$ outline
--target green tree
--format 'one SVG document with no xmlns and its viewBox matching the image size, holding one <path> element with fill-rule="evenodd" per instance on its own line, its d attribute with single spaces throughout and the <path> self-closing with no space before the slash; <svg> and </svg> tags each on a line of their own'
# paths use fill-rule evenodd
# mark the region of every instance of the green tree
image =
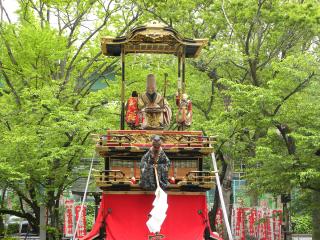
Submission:
<svg viewBox="0 0 320 240">
<path fill-rule="evenodd" d="M 253 199 L 260 193 L 288 194 L 293 189 L 299 188 L 303 193 L 310 194 L 314 200 L 310 206 L 313 210 L 314 239 L 318 239 L 319 211 L 319 160 L 319 84 L 319 7 L 316 1 L 249 0 L 211 1 L 200 0 L 166 1 L 141 0 L 107 2 L 103 4 L 99 1 L 29 1 L 20 1 L 19 24 L 1 23 L 0 68 L 4 86 L 0 95 L 1 108 L 0 143 L 0 169 L 3 182 L 34 210 L 31 216 L 22 208 L 15 214 L 21 214 L 36 226 L 38 226 L 39 204 L 44 202 L 48 207 L 53 226 L 58 227 L 58 200 L 61 194 L 74 180 L 70 173 L 80 157 L 89 150 L 86 140 L 91 132 L 97 132 L 107 128 L 118 128 L 119 120 L 119 81 L 108 80 L 110 75 L 119 69 L 118 59 L 102 59 L 98 35 L 122 35 L 132 25 L 155 19 L 174 27 L 184 36 L 201 38 L 209 37 L 209 45 L 198 60 L 187 60 L 187 91 L 194 104 L 194 123 L 192 129 L 203 130 L 208 135 L 218 135 L 216 152 L 221 164 L 221 177 L 225 184 L 225 201 L 229 202 L 231 193 L 228 182 L 240 161 L 246 164 L 247 174 Z M 144 76 L 152 70 L 160 79 L 165 72 L 169 73 L 168 98 L 173 106 L 177 71 L 176 63 L 173 57 L 153 56 L 129 56 L 127 67 L 127 92 L 144 89 Z M 105 80 L 109 88 L 96 92 L 90 92 L 95 82 Z M 87 23 L 96 17 L 94 25 Z M 9 210 L 2 208 L 0 212 L 5 213 Z M 213 215 L 218 206 L 216 201 Z M 159 91 L 163 88 L 160 82 Z"/>
<path fill-rule="evenodd" d="M 2 185 L 14 192 L 21 204 L 19 209 L 8 209 L 5 205 L 1 205 L 0 214 L 11 214 L 26 218 L 35 229 L 39 230 L 40 204 L 47 206 L 50 228 L 59 231 L 61 224 L 59 220 L 59 202 L 61 194 L 80 176 L 73 176 L 72 171 L 81 157 L 88 154 L 93 149 L 88 144 L 91 134 L 109 128 L 115 128 L 118 124 L 114 115 L 118 106 L 113 104 L 106 90 L 92 92 L 91 88 L 98 81 L 111 81 L 110 75 L 118 71 L 117 59 L 103 59 L 99 44 L 100 35 L 121 34 L 135 22 L 141 12 L 129 1 L 110 1 L 104 2 L 92 0 L 84 1 L 55 1 L 29 0 L 19 2 L 18 21 L 13 23 L 2 5 L 1 10 L 6 18 L 0 24 L 0 73 L 4 83 L 0 96 L 0 137 L 0 180 Z M 51 239 L 56 234 L 51 234 Z"/>
<path fill-rule="evenodd" d="M 183 7 L 175 8 L 177 1 L 166 3 L 151 1 L 138 1 L 148 14 L 180 30 L 182 34 L 192 37 L 209 37 L 210 41 L 209 46 L 202 59 L 188 62 L 194 66 L 187 76 L 196 113 L 194 127 L 219 136 L 216 151 L 218 158 L 222 164 L 222 176 L 229 177 L 233 170 L 231 166 L 238 166 L 241 159 L 249 169 L 247 178 L 250 182 L 250 188 L 253 194 L 253 201 L 259 193 L 266 192 L 277 194 L 286 194 L 297 187 L 310 192 L 317 202 L 319 174 L 318 117 L 319 112 L 318 105 L 319 88 L 317 82 L 319 78 L 319 46 L 318 42 L 319 6 L 317 1 L 270 1 L 266 0 L 252 1 L 182 1 Z M 319 214 L 314 210 L 313 224 L 314 238 L 318 239 Z M 317 210 L 320 206 L 310 206 Z"/>
</svg>

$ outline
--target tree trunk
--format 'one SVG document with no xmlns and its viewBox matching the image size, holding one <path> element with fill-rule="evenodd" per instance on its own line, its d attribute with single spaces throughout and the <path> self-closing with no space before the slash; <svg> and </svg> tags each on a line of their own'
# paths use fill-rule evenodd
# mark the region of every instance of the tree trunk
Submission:
<svg viewBox="0 0 320 240">
<path fill-rule="evenodd" d="M 0 237 L 3 236 L 4 236 L 4 233 L 5 229 L 3 216 L 1 213 L 0 215 Z M 6 188 L 5 188 L 3 190 L 2 188 L 1 200 L 0 198 L 1 202 L 1 208 L 3 208 L 5 200 Z M 0 6 L 1 4 L 1 0 L 0 1 Z"/>
<path fill-rule="evenodd" d="M 50 197 L 52 197 L 52 199 L 48 201 L 48 203 L 47 210 L 48 208 L 49 218 L 50 220 L 47 226 L 47 227 L 51 230 L 47 231 L 47 239 L 50 240 L 57 240 L 61 239 L 62 234 L 62 230 L 61 228 L 62 224 L 60 220 L 60 213 L 59 209 L 60 205 L 59 204 L 59 200 L 53 193 L 50 193 Z"/>
<path fill-rule="evenodd" d="M 320 239 L 320 202 L 320 192 L 316 191 L 313 191 L 312 197 L 313 203 L 312 220 L 313 231 L 312 235 L 312 239 L 317 240 L 315 239 Z"/>
<path fill-rule="evenodd" d="M 290 214 L 288 208 L 287 202 L 283 203 L 283 228 L 284 240 L 288 240 L 291 239 L 290 236 Z"/>
<path fill-rule="evenodd" d="M 259 198 L 258 194 L 254 191 L 250 191 L 252 192 L 249 192 L 250 198 L 250 203 L 251 207 L 258 207 L 259 203 Z"/>
<path fill-rule="evenodd" d="M 222 153 L 220 151 L 217 155 L 217 159 L 221 160 L 222 164 L 222 168 L 219 176 L 221 184 L 222 184 L 223 196 L 226 207 L 228 217 L 230 223 L 231 215 L 231 206 L 231 202 L 230 204 L 232 190 L 231 190 L 232 170 L 231 165 L 226 162 L 224 157 Z M 216 227 L 215 226 L 215 220 L 217 212 L 219 207 L 221 207 L 219 196 L 218 188 L 216 186 L 214 197 L 214 204 L 212 208 L 209 213 L 209 219 L 211 228 L 213 231 L 217 231 Z M 228 237 L 225 224 L 224 225 L 225 234 L 224 232 L 224 239 L 228 239 Z"/>
<path fill-rule="evenodd" d="M 50 240 L 56 240 L 60 239 L 59 237 L 60 233 L 59 216 L 59 209 L 57 208 L 54 200 L 50 200 L 48 205 L 47 207 L 49 215 L 49 221 L 47 227 L 47 239 Z"/>
<path fill-rule="evenodd" d="M 214 196 L 214 203 L 212 208 L 209 212 L 209 216 L 210 226 L 213 231 L 217 231 L 216 227 L 215 226 L 215 221 L 218 209 L 220 206 L 220 202 L 218 189 L 216 186 Z M 228 166 L 224 160 L 223 156 L 224 155 L 220 152 L 216 154 L 217 160 L 221 160 L 222 164 L 222 168 L 219 175 L 220 181 L 222 183 L 223 183 L 227 169 L 227 165 Z"/>
<path fill-rule="evenodd" d="M 4 235 L 4 228 L 3 215 L 0 214 L 0 237 L 3 237 Z"/>
</svg>

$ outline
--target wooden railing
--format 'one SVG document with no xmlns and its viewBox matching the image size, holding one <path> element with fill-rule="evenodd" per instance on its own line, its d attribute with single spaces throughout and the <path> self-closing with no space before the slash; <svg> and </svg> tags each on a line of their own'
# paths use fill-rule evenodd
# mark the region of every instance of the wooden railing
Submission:
<svg viewBox="0 0 320 240">
<path fill-rule="evenodd" d="M 214 172 L 210 171 L 190 171 L 186 176 L 179 180 L 174 184 L 170 184 L 169 189 L 178 189 L 182 187 L 198 187 L 206 189 L 210 189 L 214 187 L 215 179 Z M 119 186 L 123 185 L 124 186 L 129 186 L 127 187 L 132 188 L 139 189 L 138 178 L 136 183 L 131 182 L 129 178 L 125 176 L 123 172 L 119 170 L 108 170 L 104 171 L 94 171 L 94 176 L 98 187 L 105 188 L 111 187 L 116 185 Z"/>
</svg>

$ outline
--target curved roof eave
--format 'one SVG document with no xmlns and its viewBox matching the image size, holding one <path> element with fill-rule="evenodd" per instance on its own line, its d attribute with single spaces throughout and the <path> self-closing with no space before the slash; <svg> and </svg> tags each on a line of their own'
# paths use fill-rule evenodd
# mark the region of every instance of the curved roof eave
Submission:
<svg viewBox="0 0 320 240">
<path fill-rule="evenodd" d="M 153 22 L 144 26 L 137 27 L 133 29 L 124 36 L 118 37 L 103 37 L 101 40 L 101 46 L 103 54 L 107 56 L 120 56 L 122 47 L 126 53 L 146 53 L 169 54 L 179 55 L 184 47 L 185 53 L 186 58 L 193 58 L 198 56 L 203 47 L 207 45 L 209 39 L 193 39 L 185 38 L 181 37 L 179 33 L 174 29 L 165 25 Z"/>
</svg>

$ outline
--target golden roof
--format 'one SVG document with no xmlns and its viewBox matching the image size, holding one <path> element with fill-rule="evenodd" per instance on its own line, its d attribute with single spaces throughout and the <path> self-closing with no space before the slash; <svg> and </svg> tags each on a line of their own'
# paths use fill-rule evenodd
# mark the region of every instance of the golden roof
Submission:
<svg viewBox="0 0 320 240">
<path fill-rule="evenodd" d="M 137 27 L 128 32 L 125 36 L 117 37 L 103 37 L 101 40 L 101 46 L 103 54 L 107 56 L 121 56 L 121 48 L 123 48 L 125 53 L 147 53 L 168 54 L 172 54 L 177 55 L 182 52 L 183 48 L 185 49 L 185 58 L 194 58 L 198 56 L 202 48 L 207 45 L 209 39 L 195 39 L 183 38 L 177 31 L 170 27 L 155 21 L 154 21 L 143 26 Z"/>
</svg>

